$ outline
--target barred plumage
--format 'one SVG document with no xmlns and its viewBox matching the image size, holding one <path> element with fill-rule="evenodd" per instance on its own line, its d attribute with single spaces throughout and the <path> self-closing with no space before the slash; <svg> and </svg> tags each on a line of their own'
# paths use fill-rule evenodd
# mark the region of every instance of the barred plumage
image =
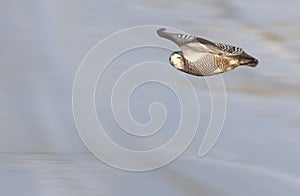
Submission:
<svg viewBox="0 0 300 196">
<path fill-rule="evenodd" d="M 188 35 L 183 34 L 169 33 L 164 30 L 166 29 L 160 29 L 156 31 L 159 36 L 170 40 L 177 44 L 182 50 L 182 51 L 173 52 L 170 57 L 170 64 L 177 69 L 190 74 L 200 76 L 205 76 L 217 74 L 225 72 L 233 69 L 238 66 L 243 65 L 254 67 L 258 64 L 258 60 L 244 52 L 241 48 L 238 47 L 220 43 L 215 43 L 205 39 L 199 37 Z"/>
<path fill-rule="evenodd" d="M 238 47 L 232 46 L 225 44 L 219 43 L 215 43 L 217 47 L 218 46 L 221 49 L 227 54 L 225 55 L 238 55 L 242 53 L 243 51 L 242 49 Z"/>
</svg>

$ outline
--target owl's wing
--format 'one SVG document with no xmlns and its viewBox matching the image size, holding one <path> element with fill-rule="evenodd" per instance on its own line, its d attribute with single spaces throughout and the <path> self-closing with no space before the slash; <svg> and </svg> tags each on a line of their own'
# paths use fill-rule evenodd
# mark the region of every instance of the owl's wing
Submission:
<svg viewBox="0 0 300 196">
<path fill-rule="evenodd" d="M 183 34 L 171 33 L 164 31 L 167 30 L 163 28 L 158 30 L 157 29 L 157 34 L 161 37 L 171 40 L 181 48 L 185 58 L 189 60 L 190 62 L 194 62 L 204 57 L 209 54 L 220 55 L 224 54 L 227 56 L 233 56 L 241 54 L 244 51 L 240 48 L 220 43 L 215 43 L 205 39 L 199 37 L 187 35 Z"/>
</svg>

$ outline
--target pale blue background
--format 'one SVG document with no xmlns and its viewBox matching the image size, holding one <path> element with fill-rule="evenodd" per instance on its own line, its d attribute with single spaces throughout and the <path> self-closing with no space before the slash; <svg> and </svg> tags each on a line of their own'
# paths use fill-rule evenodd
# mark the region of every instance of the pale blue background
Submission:
<svg viewBox="0 0 300 196">
<path fill-rule="evenodd" d="M 19 1 L 13 0 L 0 2 L 0 67 L 0 195 L 201 195 L 300 195 L 300 124 L 299 120 L 300 102 L 299 56 L 300 48 L 300 16 L 299 11 L 300 1 L 296 0 L 241 1 L 237 0 L 225 1 L 210 0 L 170 1 L 164 0 L 127 2 L 123 1 Z M 150 24 L 171 26 L 213 40 L 240 46 L 259 59 L 260 63 L 257 68 L 239 68 L 223 75 L 227 91 L 228 103 L 226 119 L 222 133 L 214 149 L 204 158 L 197 157 L 197 152 L 210 112 L 205 103 L 210 99 L 204 80 L 194 77 L 190 78 L 194 84 L 199 83 L 198 94 L 203 95 L 202 112 L 202 122 L 192 146 L 183 156 L 164 168 L 144 173 L 134 173 L 115 170 L 103 164 L 88 152 L 77 134 L 72 115 L 72 86 L 77 68 L 88 50 L 104 37 L 121 29 L 144 24 Z M 137 120 L 144 122 L 147 117 L 139 107 L 135 107 L 132 112 L 137 112 Z M 164 93 L 165 89 L 154 85 L 150 89 Z M 167 61 L 168 57 L 158 52 L 159 57 Z M 146 50 L 138 56 L 150 55 Z"/>
</svg>

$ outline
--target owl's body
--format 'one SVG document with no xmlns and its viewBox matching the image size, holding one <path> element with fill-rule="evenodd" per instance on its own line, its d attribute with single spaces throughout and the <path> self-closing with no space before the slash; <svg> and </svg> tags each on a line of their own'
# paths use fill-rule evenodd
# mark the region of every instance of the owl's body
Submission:
<svg viewBox="0 0 300 196">
<path fill-rule="evenodd" d="M 206 76 L 213 75 L 225 72 L 233 69 L 241 65 L 249 66 L 254 67 L 258 64 L 258 60 L 244 52 L 241 48 L 224 44 L 218 43 L 214 43 L 208 40 L 199 37 L 165 32 L 165 29 L 159 29 L 157 32 L 159 36 L 170 40 L 177 44 L 183 51 L 177 51 L 172 53 L 169 59 L 171 65 L 177 69 L 184 72 L 194 75 L 199 76 Z"/>
</svg>

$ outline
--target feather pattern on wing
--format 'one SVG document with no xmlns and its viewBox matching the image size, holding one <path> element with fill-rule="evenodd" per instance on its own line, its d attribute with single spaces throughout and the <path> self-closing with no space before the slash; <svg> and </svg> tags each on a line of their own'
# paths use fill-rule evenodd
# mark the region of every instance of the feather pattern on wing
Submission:
<svg viewBox="0 0 300 196">
<path fill-rule="evenodd" d="M 230 56 L 239 55 L 244 52 L 243 51 L 242 49 L 238 47 L 225 44 L 219 43 L 215 43 L 219 48 L 225 52 L 225 54 Z"/>
<path fill-rule="evenodd" d="M 192 61 L 196 59 L 195 58 L 191 58 L 190 53 L 193 52 L 203 52 L 215 54 L 238 55 L 242 53 L 243 51 L 241 48 L 220 43 L 215 43 L 205 39 L 195 36 L 187 35 L 183 34 L 171 33 L 164 31 L 167 30 L 163 28 L 158 30 L 157 31 L 158 35 L 164 38 L 168 39 L 172 41 L 180 47 L 185 55 Z"/>
</svg>

